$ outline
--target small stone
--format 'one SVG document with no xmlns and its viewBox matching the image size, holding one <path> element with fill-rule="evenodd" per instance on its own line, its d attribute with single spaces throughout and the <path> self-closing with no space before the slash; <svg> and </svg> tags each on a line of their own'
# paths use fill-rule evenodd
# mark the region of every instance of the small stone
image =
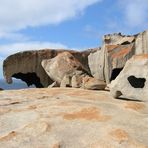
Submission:
<svg viewBox="0 0 148 148">
<path fill-rule="evenodd" d="M 87 76 L 83 78 L 83 83 L 82 87 L 86 89 L 95 90 L 104 90 L 106 86 L 106 83 L 105 82 L 91 77 Z"/>
</svg>

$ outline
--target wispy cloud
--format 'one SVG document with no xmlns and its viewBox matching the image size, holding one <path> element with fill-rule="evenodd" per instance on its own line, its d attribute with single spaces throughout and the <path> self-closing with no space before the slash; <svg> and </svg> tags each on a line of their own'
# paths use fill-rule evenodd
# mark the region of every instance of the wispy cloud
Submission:
<svg viewBox="0 0 148 148">
<path fill-rule="evenodd" d="M 15 0 L 11 1 L 7 0 L 1 0 L 0 3 L 0 36 L 1 36 L 5 33 L 13 33 L 21 29 L 25 29 L 27 27 L 32 27 L 44 25 L 53 24 L 57 24 L 69 19 L 70 19 L 76 16 L 80 16 L 84 11 L 87 7 L 97 2 L 102 1 L 102 0 L 52 0 Z"/>
<path fill-rule="evenodd" d="M 148 0 L 125 0 L 123 1 L 119 0 L 120 5 L 122 9 L 122 11 L 124 15 L 125 20 L 124 20 L 128 26 L 133 27 L 140 27 L 148 25 Z"/>
<path fill-rule="evenodd" d="M 65 45 L 60 43 L 43 42 L 36 41 L 32 41 L 32 42 L 12 43 L 13 44 L 0 45 L 0 55 L 1 57 L 5 57 L 11 54 L 13 54 L 17 52 L 29 50 L 37 50 L 46 48 L 51 49 L 65 49 L 69 48 Z"/>
<path fill-rule="evenodd" d="M 5 33 L 7 32 L 0 32 L 0 39 L 4 39 L 9 41 L 13 41 L 17 42 L 18 41 L 23 41 L 21 40 L 26 41 L 27 41 L 31 39 L 30 37 L 25 35 L 21 33 L 13 32 Z"/>
</svg>

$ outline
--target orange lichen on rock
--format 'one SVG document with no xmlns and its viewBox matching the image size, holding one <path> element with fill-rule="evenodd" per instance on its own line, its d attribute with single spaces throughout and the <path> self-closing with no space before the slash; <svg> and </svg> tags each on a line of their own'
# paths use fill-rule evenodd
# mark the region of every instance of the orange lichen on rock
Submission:
<svg viewBox="0 0 148 148">
<path fill-rule="evenodd" d="M 132 49 L 132 47 L 126 47 L 128 48 L 123 48 L 118 52 L 113 54 L 112 57 L 113 58 L 123 57 L 129 53 Z"/>
<path fill-rule="evenodd" d="M 125 108 L 130 108 L 128 109 L 136 110 L 137 111 L 145 108 L 145 105 L 141 103 L 132 102 L 128 102 L 127 104 L 126 102 Z"/>
<path fill-rule="evenodd" d="M 106 45 L 107 51 L 110 52 L 114 49 L 120 45 Z"/>
<path fill-rule="evenodd" d="M 90 120 L 88 121 L 92 120 L 101 121 L 106 121 L 112 118 L 108 115 L 102 115 L 99 109 L 98 109 L 94 107 L 89 107 L 91 108 L 84 108 L 80 111 L 66 114 L 63 115 L 64 119 L 69 120 L 81 119 L 86 120 Z"/>
<path fill-rule="evenodd" d="M 59 143 L 55 143 L 57 144 L 54 144 L 52 148 L 60 148 L 61 147 Z"/>
<path fill-rule="evenodd" d="M 0 138 L 0 141 L 7 141 L 15 137 L 17 134 L 15 131 L 10 132 L 8 135 L 5 136 Z"/>
<path fill-rule="evenodd" d="M 148 59 L 148 54 L 142 54 L 138 55 L 134 55 L 133 58 L 136 59 Z"/>
<path fill-rule="evenodd" d="M 112 131 L 109 133 L 109 135 L 119 142 L 122 143 L 120 142 L 127 141 L 128 140 L 128 136 L 129 137 L 127 132 L 122 129 L 116 129 Z"/>
</svg>

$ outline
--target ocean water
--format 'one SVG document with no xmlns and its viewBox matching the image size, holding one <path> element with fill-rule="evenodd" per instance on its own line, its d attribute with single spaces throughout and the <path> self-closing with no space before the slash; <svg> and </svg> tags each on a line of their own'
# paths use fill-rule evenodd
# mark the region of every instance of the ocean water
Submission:
<svg viewBox="0 0 148 148">
<path fill-rule="evenodd" d="M 20 80 L 14 79 L 13 78 L 13 83 L 11 84 L 7 84 L 4 79 L 0 79 L 0 88 L 4 89 L 5 90 L 9 90 L 18 89 L 31 88 L 36 87 L 33 85 L 29 87 L 28 87 L 26 83 Z"/>
</svg>

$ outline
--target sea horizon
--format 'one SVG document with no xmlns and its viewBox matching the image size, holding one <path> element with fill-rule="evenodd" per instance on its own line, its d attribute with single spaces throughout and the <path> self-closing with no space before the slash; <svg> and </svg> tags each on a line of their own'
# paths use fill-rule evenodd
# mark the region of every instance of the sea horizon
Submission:
<svg viewBox="0 0 148 148">
<path fill-rule="evenodd" d="M 0 79 L 0 88 L 5 89 L 3 90 L 7 90 L 20 89 L 31 88 L 35 87 L 33 85 L 29 87 L 28 87 L 26 83 L 22 81 L 17 79 L 13 79 L 13 83 L 11 84 L 6 83 L 5 79 L 1 78 Z"/>
</svg>

